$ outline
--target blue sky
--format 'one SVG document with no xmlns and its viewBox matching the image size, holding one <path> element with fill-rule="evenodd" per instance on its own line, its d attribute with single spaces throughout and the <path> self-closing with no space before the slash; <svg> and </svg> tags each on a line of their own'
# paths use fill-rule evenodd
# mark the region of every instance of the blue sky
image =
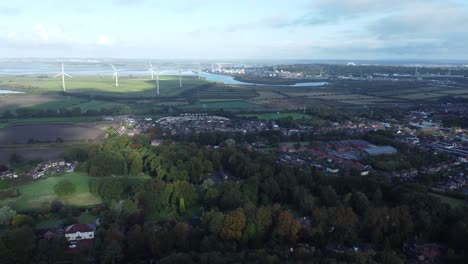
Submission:
<svg viewBox="0 0 468 264">
<path fill-rule="evenodd" d="M 468 0 L 281 0 L 240 0 L 232 1 L 210 0 L 180 0 L 176 1 L 144 0 L 87 0 L 75 1 L 53 0 L 18 0 L 0 2 L 0 57 L 97 57 L 173 59 L 468 59 Z"/>
</svg>

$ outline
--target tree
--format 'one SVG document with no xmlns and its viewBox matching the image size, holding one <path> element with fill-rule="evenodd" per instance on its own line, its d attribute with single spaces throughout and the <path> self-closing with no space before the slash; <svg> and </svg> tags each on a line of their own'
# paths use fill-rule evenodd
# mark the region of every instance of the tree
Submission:
<svg viewBox="0 0 468 264">
<path fill-rule="evenodd" d="M 272 211 L 271 207 L 267 206 L 269 207 L 261 207 L 257 210 L 256 217 L 257 231 L 261 234 L 265 234 L 269 230 L 272 225 Z"/>
<path fill-rule="evenodd" d="M 109 263 L 113 264 L 120 263 L 123 257 L 122 250 L 121 246 L 119 242 L 115 240 L 112 240 L 107 246 L 102 255 L 101 260 L 102 263 Z"/>
<path fill-rule="evenodd" d="M 364 213 L 370 205 L 370 203 L 367 197 L 364 193 L 360 192 L 355 192 L 354 194 L 353 192 L 350 202 L 352 207 L 357 213 L 361 215 L 364 214 Z"/>
<path fill-rule="evenodd" d="M 103 176 L 118 175 L 122 175 L 124 171 L 124 164 L 126 164 L 125 160 L 122 155 L 118 152 L 114 151 L 107 151 L 103 150 L 99 152 L 89 160 L 89 174 L 92 176 Z"/>
<path fill-rule="evenodd" d="M 33 230 L 29 227 L 23 227 L 17 228 L 7 231 L 2 238 L 4 250 L 8 252 L 7 255 L 8 261 L 4 263 L 32 263 L 33 254 L 36 246 L 35 243 L 35 236 Z"/>
<path fill-rule="evenodd" d="M 15 226 L 33 226 L 35 223 L 34 219 L 30 216 L 21 214 L 16 214 L 12 219 L 11 223 Z"/>
<path fill-rule="evenodd" d="M 334 206 L 336 205 L 338 200 L 338 196 L 336 193 L 334 188 L 330 186 L 326 186 L 328 187 L 322 188 L 321 193 L 321 197 L 320 195 L 322 205 L 327 206 Z"/>
<path fill-rule="evenodd" d="M 142 155 L 137 151 L 132 151 L 130 157 L 130 175 L 136 176 L 137 175 L 142 172 L 143 168 L 143 162 Z"/>
<path fill-rule="evenodd" d="M 177 248 L 182 249 L 182 250 L 187 248 L 188 246 L 188 239 L 190 232 L 190 226 L 186 223 L 182 222 L 178 222 L 174 227 L 173 231 L 175 235 L 175 244 Z"/>
<path fill-rule="evenodd" d="M 122 182 L 123 181 L 112 179 L 108 179 L 94 183 L 96 185 L 95 188 L 97 188 L 98 195 L 100 195 L 102 199 L 106 201 L 119 200 L 124 190 L 124 186 Z"/>
<path fill-rule="evenodd" d="M 300 230 L 300 223 L 294 219 L 294 216 L 288 211 L 282 211 L 279 215 L 277 219 L 275 228 L 274 229 L 274 234 L 283 239 L 287 241 L 293 242 L 296 241 L 298 233 Z"/>
<path fill-rule="evenodd" d="M 221 237 L 226 240 L 235 240 L 239 241 L 242 237 L 242 231 L 244 230 L 246 223 L 246 218 L 244 212 L 242 208 L 239 208 L 226 214 L 225 218 L 224 219 L 224 223 L 223 228 L 221 232 Z"/>
<path fill-rule="evenodd" d="M 316 219 L 319 228 L 322 233 L 326 233 L 328 238 L 332 241 L 340 244 L 345 243 L 351 243 L 355 241 L 357 237 L 357 231 L 358 217 L 351 208 L 347 207 L 327 207 L 319 209 L 313 211 L 313 219 Z"/>
<path fill-rule="evenodd" d="M 22 156 L 16 153 L 13 153 L 9 158 L 9 163 L 12 165 L 18 165 L 24 162 L 25 162 L 25 158 Z"/>
<path fill-rule="evenodd" d="M 144 234 L 142 228 L 138 225 L 134 225 L 127 234 L 127 255 L 131 256 L 136 259 L 138 259 L 144 257 L 146 253 L 145 246 L 145 239 Z"/>
<path fill-rule="evenodd" d="M 56 195 L 60 197 L 62 197 L 70 195 L 76 192 L 76 186 L 71 182 L 67 180 L 62 180 L 55 184 L 53 188 Z"/>
<path fill-rule="evenodd" d="M 222 212 L 216 211 L 210 210 L 212 211 L 205 212 L 202 217 L 202 222 L 208 229 L 211 233 L 217 236 L 219 235 L 223 227 L 224 221 L 224 215 Z"/>
<path fill-rule="evenodd" d="M 12 218 L 16 215 L 16 211 L 12 210 L 11 208 L 7 206 L 4 206 L 0 208 L 0 225 L 10 225 Z"/>
</svg>

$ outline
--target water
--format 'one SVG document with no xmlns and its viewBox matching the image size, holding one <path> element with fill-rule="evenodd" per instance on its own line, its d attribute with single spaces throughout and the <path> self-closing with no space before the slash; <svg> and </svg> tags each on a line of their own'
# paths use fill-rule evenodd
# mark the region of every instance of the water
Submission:
<svg viewBox="0 0 468 264">
<path fill-rule="evenodd" d="M 12 90 L 1 90 L 0 88 L 0 94 L 21 94 L 25 92 L 14 91 Z"/>
<path fill-rule="evenodd" d="M 313 86 L 314 87 L 327 85 L 329 83 L 323 82 L 309 82 L 297 83 L 293 85 L 279 85 L 263 84 L 259 84 L 244 82 L 239 81 L 235 80 L 232 76 L 207 73 L 205 73 L 205 72 L 200 75 L 207 80 L 226 84 L 237 85 L 247 85 L 268 86 L 280 86 L 287 87 L 309 87 Z"/>
</svg>

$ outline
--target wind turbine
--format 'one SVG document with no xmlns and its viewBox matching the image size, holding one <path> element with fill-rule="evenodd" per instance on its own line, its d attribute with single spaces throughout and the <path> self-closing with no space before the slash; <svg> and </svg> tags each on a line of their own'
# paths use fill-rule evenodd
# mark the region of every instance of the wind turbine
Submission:
<svg viewBox="0 0 468 264">
<path fill-rule="evenodd" d="M 198 73 L 198 79 L 201 79 L 201 74 L 200 63 L 197 63 Z"/>
<path fill-rule="evenodd" d="M 198 79 L 201 79 L 201 72 L 200 63 L 192 63 L 196 65 L 197 65 L 197 69 L 196 74 L 197 72 Z"/>
<path fill-rule="evenodd" d="M 112 63 L 111 65 L 114 71 L 113 77 L 115 80 L 115 86 L 118 87 L 119 87 L 118 78 L 118 72 L 123 71 L 121 70 L 117 70 Z"/>
<path fill-rule="evenodd" d="M 182 88 L 182 72 L 183 71 L 179 70 L 179 76 L 180 88 Z"/>
<path fill-rule="evenodd" d="M 62 62 L 62 68 L 61 72 L 56 75 L 55 78 L 61 76 L 62 78 L 62 88 L 64 93 L 66 91 L 65 80 L 65 76 L 70 77 L 68 78 L 72 78 L 71 76 L 66 73 L 65 73 L 64 69 L 64 65 Z"/>
<path fill-rule="evenodd" d="M 156 72 L 156 79 L 157 91 L 157 95 L 161 94 L 160 93 L 159 77 L 159 74 L 160 73 Z"/>
<path fill-rule="evenodd" d="M 148 70 L 151 74 L 151 80 L 154 80 L 154 73 L 157 73 L 154 71 L 156 68 L 155 69 L 150 61 L 149 65 L 149 69 Z"/>
</svg>

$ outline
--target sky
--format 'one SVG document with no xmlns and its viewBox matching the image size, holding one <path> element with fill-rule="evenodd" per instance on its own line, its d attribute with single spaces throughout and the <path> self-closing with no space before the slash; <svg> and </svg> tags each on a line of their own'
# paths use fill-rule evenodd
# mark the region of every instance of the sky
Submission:
<svg viewBox="0 0 468 264">
<path fill-rule="evenodd" d="M 135 58 L 208 60 L 213 59 L 241 60 L 246 59 L 360 59 L 364 60 L 391 59 L 398 60 L 407 59 L 468 60 L 468 0 L 240 0 L 232 1 L 210 0 L 40 0 L 0 1 L 0 58 L 22 58 L 27 57 L 52 58 Z"/>
</svg>

